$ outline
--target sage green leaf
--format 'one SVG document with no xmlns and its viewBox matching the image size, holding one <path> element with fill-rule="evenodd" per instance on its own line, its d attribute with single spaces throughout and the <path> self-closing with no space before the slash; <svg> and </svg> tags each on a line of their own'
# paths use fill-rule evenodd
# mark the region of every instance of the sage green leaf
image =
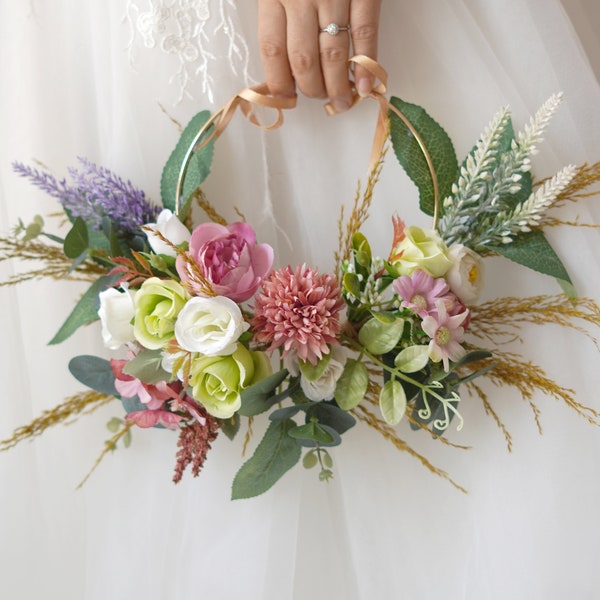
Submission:
<svg viewBox="0 0 600 600">
<path fill-rule="evenodd" d="M 123 423 L 123 420 L 116 417 L 112 417 L 108 422 L 106 426 L 108 430 L 112 433 L 116 433 L 121 427 Z"/>
<path fill-rule="evenodd" d="M 348 359 L 341 376 L 337 382 L 334 396 L 338 405 L 343 409 L 347 411 L 351 410 L 357 406 L 364 398 L 367 390 L 369 377 L 367 368 L 363 363 L 354 359 Z"/>
<path fill-rule="evenodd" d="M 243 416 L 255 416 L 269 409 L 275 403 L 283 399 L 283 397 L 274 395 L 277 388 L 287 377 L 289 373 L 286 368 L 261 380 L 245 389 L 241 393 L 241 406 L 238 412 Z"/>
<path fill-rule="evenodd" d="M 400 318 L 396 319 L 393 323 L 383 323 L 378 319 L 372 318 L 365 323 L 359 332 L 359 341 L 367 351 L 377 355 L 384 354 L 395 348 L 400 340 L 404 329 L 404 320 Z"/>
<path fill-rule="evenodd" d="M 80 382 L 92 389 L 106 395 L 120 397 L 114 385 L 115 377 L 111 365 L 109 361 L 100 357 L 89 355 L 80 355 L 71 359 L 68 366 L 70 373 Z"/>
<path fill-rule="evenodd" d="M 134 377 L 147 384 L 154 385 L 160 382 L 170 380 L 171 377 L 169 373 L 163 369 L 162 364 L 163 355 L 162 350 L 142 350 L 123 367 L 123 372 Z"/>
<path fill-rule="evenodd" d="M 271 422 L 252 457 L 244 463 L 235 476 L 232 486 L 232 500 L 255 497 L 270 489 L 283 475 L 299 461 L 301 454 L 301 446 L 298 441 L 288 435 L 289 430 L 297 425 L 291 420 Z"/>
<path fill-rule="evenodd" d="M 99 298 L 99 293 L 112 286 L 118 279 L 120 274 L 109 275 L 99 277 L 84 294 L 78 302 L 59 330 L 48 344 L 52 345 L 57 344 L 62 342 L 72 335 L 79 327 L 90 323 L 98 319 L 98 310 L 100 305 Z"/>
<path fill-rule="evenodd" d="M 331 444 L 335 439 L 333 435 L 327 431 L 316 422 L 312 421 L 303 425 L 299 425 L 290 429 L 287 434 L 293 438 L 303 440 L 309 440 L 323 444 Z"/>
<path fill-rule="evenodd" d="M 438 186 L 440 202 L 451 193 L 452 185 L 458 177 L 458 163 L 453 145 L 447 133 L 422 107 L 405 102 L 395 96 L 389 100 L 410 122 L 423 140 L 432 161 Z M 404 170 L 419 190 L 421 210 L 430 216 L 434 214 L 434 189 L 432 177 L 423 153 L 416 139 L 399 117 L 390 110 L 390 135 L 395 154 Z"/>
<path fill-rule="evenodd" d="M 175 148 L 169 158 L 163 170 L 161 180 L 161 196 L 163 207 L 176 213 L 176 195 L 181 167 L 190 146 L 199 132 L 210 117 L 210 111 L 202 111 L 193 117 L 184 130 Z M 183 191 L 180 200 L 179 215 L 181 220 L 184 220 L 188 209 L 191 196 L 209 174 L 213 156 L 214 141 L 211 142 L 198 151 L 194 152 L 188 165 L 184 180 Z"/>
<path fill-rule="evenodd" d="M 72 226 L 65 238 L 63 249 L 64 253 L 67 258 L 74 259 L 78 257 L 88 249 L 88 230 L 85 222 L 81 217 L 77 217 L 74 221 Z"/>
<path fill-rule="evenodd" d="M 399 381 L 392 379 L 387 382 L 383 387 L 380 393 L 379 402 L 381 412 L 384 419 L 389 425 L 393 426 L 399 423 L 406 411 L 407 401 L 405 392 L 403 387 Z"/>
<path fill-rule="evenodd" d="M 354 253 L 354 263 L 360 268 L 360 272 L 364 275 L 368 275 L 370 273 L 372 254 L 369 243 L 365 235 L 360 232 L 356 232 L 352 237 L 352 246 Z"/>
<path fill-rule="evenodd" d="M 397 369 L 405 373 L 413 373 L 425 368 L 429 361 L 428 346 L 424 345 L 413 345 L 402 350 L 396 357 L 394 362 Z"/>
<path fill-rule="evenodd" d="M 491 250 L 517 263 L 532 269 L 536 271 L 553 277 L 572 286 L 572 283 L 568 273 L 562 262 L 549 243 L 541 230 L 534 230 L 532 232 L 521 234 L 511 243 L 491 246 Z"/>
<path fill-rule="evenodd" d="M 331 359 L 331 354 L 326 354 L 318 361 L 316 365 L 313 365 L 309 362 L 300 360 L 298 364 L 301 372 L 304 377 L 309 381 L 317 381 L 323 374 L 329 363 Z"/>
<path fill-rule="evenodd" d="M 348 272 L 344 274 L 342 282 L 343 282 L 343 289 L 347 292 L 351 294 L 356 298 L 359 298 L 361 294 L 361 289 L 360 280 L 357 274 Z"/>
<path fill-rule="evenodd" d="M 230 418 L 221 420 L 221 431 L 226 435 L 228 439 L 233 440 L 239 431 L 241 424 L 241 420 L 238 414 L 236 413 Z"/>
<path fill-rule="evenodd" d="M 304 468 L 309 469 L 315 467 L 318 463 L 318 458 L 315 450 L 311 450 L 306 453 L 302 461 Z"/>
<path fill-rule="evenodd" d="M 338 406 L 335 401 L 320 401 L 307 411 L 307 420 L 311 418 L 316 418 L 320 425 L 331 428 L 341 435 L 351 428 L 356 424 L 356 419 L 349 413 Z"/>
</svg>

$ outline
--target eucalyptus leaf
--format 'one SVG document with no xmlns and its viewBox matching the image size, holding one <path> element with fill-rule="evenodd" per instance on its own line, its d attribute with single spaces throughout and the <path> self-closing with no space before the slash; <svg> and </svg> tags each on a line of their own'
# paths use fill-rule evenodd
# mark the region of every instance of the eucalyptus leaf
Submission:
<svg viewBox="0 0 600 600">
<path fill-rule="evenodd" d="M 289 374 L 286 368 L 259 381 L 241 392 L 241 406 L 238 412 L 243 416 L 255 416 L 267 410 L 272 406 L 283 399 L 281 396 L 276 397 L 275 392 L 278 386 L 286 379 Z"/>
<path fill-rule="evenodd" d="M 99 297 L 99 293 L 113 286 L 119 278 L 120 274 L 100 276 L 88 289 L 80 299 L 59 330 L 48 344 L 52 345 L 60 343 L 69 337 L 80 327 L 90 323 L 98 319 L 98 310 L 100 306 Z"/>
<path fill-rule="evenodd" d="M 451 195 L 452 185 L 457 180 L 458 170 L 458 163 L 453 145 L 447 133 L 422 107 L 408 103 L 396 97 L 392 97 L 389 102 L 395 107 L 407 118 L 423 140 L 432 161 L 438 186 L 440 203 L 445 197 Z M 390 134 L 394 151 L 401 165 L 419 190 L 421 210 L 431 216 L 434 212 L 434 189 L 432 177 L 423 153 L 415 137 L 397 115 L 390 111 Z"/>
<path fill-rule="evenodd" d="M 147 384 L 154 385 L 160 382 L 167 381 L 171 378 L 170 374 L 162 368 L 162 362 L 163 356 L 161 350 L 141 350 L 134 358 L 127 362 L 123 369 L 123 372 L 134 377 Z"/>
<path fill-rule="evenodd" d="M 65 238 L 63 248 L 64 253 L 67 258 L 74 259 L 78 257 L 88 249 L 89 244 L 87 227 L 85 222 L 81 217 L 77 217 L 74 221 L 72 226 Z"/>
<path fill-rule="evenodd" d="M 307 452 L 304 457 L 302 462 L 305 469 L 310 469 L 314 467 L 318 464 L 318 458 L 315 451 L 311 450 L 312 451 Z"/>
<path fill-rule="evenodd" d="M 335 401 L 322 401 L 317 403 L 307 411 L 307 420 L 312 417 L 317 419 L 322 426 L 328 427 L 335 430 L 340 436 L 356 424 L 356 419 L 350 414 L 338 406 Z"/>
<path fill-rule="evenodd" d="M 356 407 L 364 398 L 367 390 L 369 377 L 367 368 L 363 363 L 354 359 L 348 359 L 344 367 L 342 374 L 337 383 L 334 395 L 337 403 L 343 410 L 348 411 Z"/>
<path fill-rule="evenodd" d="M 388 424 L 393 426 L 399 423 L 406 411 L 407 402 L 406 395 L 401 383 L 395 379 L 391 379 L 382 388 L 379 399 L 380 410 L 384 419 Z"/>
<path fill-rule="evenodd" d="M 225 434 L 228 439 L 233 440 L 239 431 L 241 424 L 241 420 L 238 414 L 236 413 L 230 418 L 221 420 L 221 431 Z"/>
<path fill-rule="evenodd" d="M 303 425 L 299 425 L 289 430 L 289 435 L 297 440 L 304 447 L 312 447 L 321 446 L 332 447 L 341 444 L 341 437 L 336 430 L 328 426 L 314 420 Z"/>
<path fill-rule="evenodd" d="M 291 420 L 271 422 L 263 438 L 250 459 L 244 463 L 235 476 L 232 486 L 232 499 L 239 499 L 255 497 L 267 491 L 290 469 L 298 462 L 301 456 L 301 446 L 298 441 L 288 435 L 289 430 L 297 425 Z"/>
<path fill-rule="evenodd" d="M 179 212 L 176 206 L 176 196 L 181 166 L 191 144 L 196 136 L 211 116 L 209 111 L 202 111 L 193 117 L 184 130 L 175 148 L 169 158 L 163 170 L 161 180 L 161 196 L 163 207 L 179 213 L 180 219 L 184 221 L 191 196 L 209 174 L 212 162 L 214 142 L 212 141 L 198 151 L 194 152 L 188 165 L 184 180 L 183 191 L 180 201 Z"/>
<path fill-rule="evenodd" d="M 92 389 L 106 395 L 120 397 L 114 385 L 115 377 L 109 361 L 100 357 L 89 355 L 80 355 L 71 359 L 68 366 L 70 372 L 77 380 Z"/>
</svg>

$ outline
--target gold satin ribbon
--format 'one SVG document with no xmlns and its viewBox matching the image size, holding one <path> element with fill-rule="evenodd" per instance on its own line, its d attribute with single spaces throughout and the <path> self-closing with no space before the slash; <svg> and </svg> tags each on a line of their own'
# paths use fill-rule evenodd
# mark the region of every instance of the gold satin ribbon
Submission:
<svg viewBox="0 0 600 600">
<path fill-rule="evenodd" d="M 196 135 L 185 156 L 179 174 L 175 203 L 176 213 L 180 210 L 180 202 L 185 174 L 193 153 L 206 145 L 212 140 L 218 138 L 225 129 L 238 108 L 250 122 L 264 130 L 278 129 L 283 123 L 283 110 L 295 108 L 297 97 L 288 98 L 272 97 L 265 82 L 257 85 L 243 89 L 226 103 L 222 108 L 215 112 Z M 431 176 L 434 196 L 433 228 L 436 227 L 439 216 L 440 203 L 438 181 L 431 157 L 422 138 L 408 118 L 389 102 L 385 95 L 387 90 L 387 73 L 381 65 L 367 56 L 359 55 L 350 58 L 349 62 L 358 64 L 370 72 L 378 82 L 374 87 L 371 93 L 364 98 L 354 92 L 352 106 L 366 98 L 376 99 L 379 104 L 379 111 L 373 139 L 369 167 L 369 174 L 375 168 L 389 134 L 389 112 L 394 113 L 405 125 L 416 140 L 425 159 Z M 260 122 L 253 110 L 256 105 L 276 110 L 276 119 L 271 123 L 266 125 Z M 329 116 L 335 114 L 333 107 L 328 102 L 324 108 Z M 212 131 L 207 136 L 206 134 L 214 124 Z"/>
</svg>

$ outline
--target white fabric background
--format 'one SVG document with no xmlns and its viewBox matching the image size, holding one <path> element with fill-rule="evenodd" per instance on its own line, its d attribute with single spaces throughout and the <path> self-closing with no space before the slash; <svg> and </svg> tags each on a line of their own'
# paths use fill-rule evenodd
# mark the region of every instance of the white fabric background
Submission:
<svg viewBox="0 0 600 600">
<path fill-rule="evenodd" d="M 545 434 L 539 437 L 529 407 L 508 390 L 496 390 L 492 402 L 514 436 L 514 452 L 507 454 L 502 436 L 477 401 L 463 403 L 464 430 L 449 433 L 453 442 L 474 446 L 468 453 L 449 449 L 403 428 L 410 443 L 470 490 L 466 496 L 361 425 L 350 431 L 335 455 L 335 480 L 326 486 L 300 467 L 288 474 L 272 491 L 254 500 L 230 502 L 230 483 L 241 462 L 241 441 L 218 440 L 200 477 L 171 485 L 176 436 L 166 431 L 134 432 L 133 446 L 108 457 L 81 491 L 74 491 L 108 437 L 104 423 L 121 412 L 117 404 L 0 456 L 0 596 L 13 599 L 237 599 L 276 600 L 369 599 L 589 599 L 598 598 L 600 541 L 600 431 L 552 399 L 538 398 Z M 159 107 L 184 123 L 201 108 L 216 108 L 243 85 L 246 43 L 250 80 L 262 79 L 256 51 L 254 1 L 196 3 L 207 34 L 205 50 L 212 57 L 182 89 L 177 55 L 167 53 L 158 31 L 154 48 L 136 29 L 135 17 L 149 10 L 150 2 L 67 0 L 16 2 L 0 1 L 0 222 L 6 231 L 18 220 L 55 211 L 54 202 L 11 173 L 11 161 L 39 159 L 61 176 L 80 154 L 115 170 L 158 199 L 159 173 L 178 136 L 175 128 Z M 590 2 L 543 0 L 408 0 L 383 3 L 381 59 L 390 74 L 390 92 L 422 105 L 449 131 L 462 158 L 498 107 L 509 103 L 519 126 L 552 93 L 562 89 L 566 98 L 535 164 L 539 177 L 568 164 L 600 159 L 600 88 L 591 67 L 598 64 L 597 10 Z M 376 107 L 364 103 L 344 115 L 326 119 L 320 102 L 301 99 L 282 130 L 265 135 L 237 118 L 219 143 L 213 172 L 204 191 L 229 219 L 236 204 L 277 252 L 279 264 L 303 259 L 325 270 L 331 267 L 339 205 L 352 201 L 357 179 L 365 173 Z M 103 353 L 95 326 L 81 331 L 59 347 L 45 346 L 83 289 L 75 284 L 42 281 L 0 291 L 2 402 L 0 438 L 81 388 L 67 373 L 68 360 L 79 353 Z M 522 351 L 579 394 L 579 400 L 598 406 L 598 351 L 590 341 L 558 328 L 530 328 Z M 418 211 L 414 190 L 390 154 L 366 231 L 380 253 L 386 253 L 391 237 L 390 214 L 396 211 L 409 223 L 427 224 Z M 559 229 L 549 234 L 581 294 L 600 299 L 599 231 Z M 497 260 L 489 262 L 486 295 L 555 293 L 555 282 Z M 597 200 L 574 209 L 583 221 L 600 221 Z M 3 279 L 20 265 L 0 264 Z M 185 8 L 190 2 L 174 0 L 161 3 Z M 213 104 L 202 84 L 212 84 Z M 228 28 L 214 30 L 224 17 Z"/>
</svg>

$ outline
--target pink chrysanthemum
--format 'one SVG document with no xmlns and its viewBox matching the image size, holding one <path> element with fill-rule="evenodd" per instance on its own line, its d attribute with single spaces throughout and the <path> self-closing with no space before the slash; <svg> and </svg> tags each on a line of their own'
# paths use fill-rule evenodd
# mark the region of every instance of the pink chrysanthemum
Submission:
<svg viewBox="0 0 600 600">
<path fill-rule="evenodd" d="M 447 284 L 443 278 L 435 278 L 423 270 L 417 269 L 410 275 L 403 275 L 395 280 L 392 285 L 394 290 L 402 299 L 401 306 L 414 311 L 422 318 L 437 312 L 436 301 L 443 300 L 447 308 L 452 307 L 455 303 L 455 299 L 451 293 Z"/>
<path fill-rule="evenodd" d="M 423 331 L 431 338 L 429 346 L 429 355 L 432 361 L 437 362 L 442 361 L 446 372 L 449 370 L 449 360 L 456 361 L 463 357 L 466 353 L 465 349 L 462 345 L 464 338 L 464 329 L 463 324 L 469 314 L 468 308 L 461 313 L 456 315 L 449 315 L 447 308 L 443 300 L 438 300 L 436 304 L 437 308 L 437 314 L 427 316 L 423 319 L 422 324 Z"/>
<path fill-rule="evenodd" d="M 344 305 L 340 287 L 335 277 L 329 274 L 321 275 L 304 265 L 298 265 L 294 271 L 288 266 L 272 273 L 270 277 L 263 281 L 262 289 L 255 297 L 255 313 L 252 324 L 257 342 L 269 345 L 271 350 L 282 347 L 284 358 L 288 352 L 295 350 L 299 358 L 314 365 L 324 354 L 329 354 L 329 345 L 338 343 L 337 336 L 341 330 L 339 314 Z"/>
</svg>

